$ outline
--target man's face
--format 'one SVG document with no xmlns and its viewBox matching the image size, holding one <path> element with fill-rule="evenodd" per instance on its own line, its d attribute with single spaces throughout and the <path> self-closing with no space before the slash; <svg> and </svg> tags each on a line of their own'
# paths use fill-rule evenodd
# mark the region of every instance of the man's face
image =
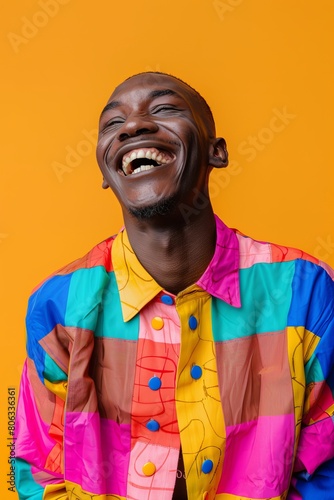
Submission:
<svg viewBox="0 0 334 500">
<path fill-rule="evenodd" d="M 213 135 L 213 125 L 208 126 L 209 121 L 194 92 L 183 83 L 172 77 L 147 73 L 133 77 L 116 88 L 101 115 L 97 151 L 97 159 L 106 184 L 113 190 L 125 210 L 135 212 L 144 208 L 162 205 L 169 200 L 173 200 L 173 207 L 181 202 L 190 204 L 199 192 L 207 194 L 210 135 Z"/>
</svg>

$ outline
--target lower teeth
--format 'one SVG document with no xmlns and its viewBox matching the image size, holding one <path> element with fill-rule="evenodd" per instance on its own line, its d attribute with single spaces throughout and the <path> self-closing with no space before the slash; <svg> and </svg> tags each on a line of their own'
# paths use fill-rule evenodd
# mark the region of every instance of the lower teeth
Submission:
<svg viewBox="0 0 334 500">
<path fill-rule="evenodd" d="M 135 169 L 132 173 L 132 174 L 139 173 L 139 172 L 149 170 L 154 168 L 154 166 L 152 165 L 143 165 L 140 167 Z"/>
</svg>

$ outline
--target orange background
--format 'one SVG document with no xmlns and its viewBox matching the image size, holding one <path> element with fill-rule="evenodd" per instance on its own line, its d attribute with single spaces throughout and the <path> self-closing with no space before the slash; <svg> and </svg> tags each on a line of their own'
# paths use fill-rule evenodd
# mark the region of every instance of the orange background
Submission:
<svg viewBox="0 0 334 500">
<path fill-rule="evenodd" d="M 6 14 L 1 17 L 1 57 L 3 68 L 1 80 L 2 141 L 0 247 L 1 273 L 1 323 L 2 327 L 0 417 L 0 498 L 15 498 L 7 490 L 7 386 L 18 386 L 20 372 L 25 355 L 24 319 L 27 299 L 33 286 L 54 270 L 85 253 L 97 242 L 116 232 L 121 225 L 121 214 L 113 195 L 101 189 L 101 176 L 96 165 L 93 142 L 99 114 L 114 86 L 131 74 L 147 70 L 158 70 L 172 73 L 187 81 L 206 97 L 216 117 L 218 135 L 225 137 L 229 147 L 231 166 L 226 170 L 213 173 L 212 196 L 216 211 L 227 224 L 259 239 L 299 247 L 334 265 L 333 184 L 334 177 L 332 163 L 334 101 L 333 42 L 334 4 L 332 0 L 171 0 L 164 2 L 149 0 L 118 2 L 103 0 L 96 2 L 73 0 L 21 0 L 6 4 Z"/>
</svg>

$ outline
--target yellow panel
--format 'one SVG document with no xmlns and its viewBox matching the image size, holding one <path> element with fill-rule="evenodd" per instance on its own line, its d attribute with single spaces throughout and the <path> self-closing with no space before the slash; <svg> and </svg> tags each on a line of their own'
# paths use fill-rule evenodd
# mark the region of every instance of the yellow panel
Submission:
<svg viewBox="0 0 334 500">
<path fill-rule="evenodd" d="M 288 353 L 294 398 L 295 415 L 296 437 L 295 443 L 297 443 L 301 427 L 301 421 L 303 413 L 305 388 L 304 358 L 303 342 L 305 333 L 305 329 L 301 327 L 287 327 Z M 296 444 L 294 452 L 296 454 Z"/>
<path fill-rule="evenodd" d="M 286 490 L 286 492 L 279 496 L 275 497 L 269 499 L 257 498 L 244 497 L 225 493 L 216 495 L 215 500 L 285 500 L 287 496 L 288 492 Z"/>
<path fill-rule="evenodd" d="M 67 492 L 65 486 L 65 482 L 53 485 L 47 485 L 44 491 L 43 498 L 43 500 L 67 500 L 68 498 Z"/>
<path fill-rule="evenodd" d="M 67 491 L 71 493 L 71 499 L 90 500 L 94 499 L 95 500 L 126 500 L 126 498 L 122 496 L 110 494 L 105 494 L 97 495 L 86 491 L 81 488 L 78 484 L 68 481 L 66 481 L 66 487 Z"/>
<path fill-rule="evenodd" d="M 66 400 L 67 388 L 67 382 L 64 382 L 52 383 L 44 378 L 44 383 L 47 388 L 52 392 L 58 396 L 64 401 Z"/>
<path fill-rule="evenodd" d="M 304 337 L 304 360 L 305 364 L 310 359 L 316 348 L 320 340 L 320 337 L 319 337 L 310 331 L 309 330 L 305 330 Z"/>
</svg>

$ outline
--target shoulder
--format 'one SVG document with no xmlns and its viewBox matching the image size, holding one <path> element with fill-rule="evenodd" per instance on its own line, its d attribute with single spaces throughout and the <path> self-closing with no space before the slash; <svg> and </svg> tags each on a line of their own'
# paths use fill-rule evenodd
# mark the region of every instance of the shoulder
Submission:
<svg viewBox="0 0 334 500">
<path fill-rule="evenodd" d="M 334 333 L 334 272 L 331 267 L 317 258 L 299 249 L 263 241 L 256 240 L 235 231 L 239 242 L 240 262 L 240 274 L 244 276 L 244 286 L 248 290 L 250 286 L 265 287 L 270 287 L 270 300 L 279 307 L 284 303 L 288 304 L 287 315 L 287 324 L 291 327 L 299 327 L 303 326 L 310 332 L 319 337 L 327 337 L 333 339 Z"/>
<path fill-rule="evenodd" d="M 96 245 L 87 253 L 83 256 L 60 268 L 46 278 L 32 290 L 32 295 L 41 288 L 48 282 L 54 278 L 63 276 L 65 277 L 83 269 L 91 269 L 102 266 L 108 272 L 112 271 L 111 252 L 112 244 L 116 236 L 112 236 Z"/>
<path fill-rule="evenodd" d="M 289 263 L 293 264 L 300 269 L 313 269 L 313 272 L 327 275 L 330 280 L 334 281 L 334 270 L 326 263 L 312 255 L 300 249 L 265 241 L 257 240 L 243 234 L 237 230 L 234 230 L 238 239 L 239 244 L 240 262 L 240 268 L 246 268 L 258 263 L 266 263 L 270 264 Z"/>
<path fill-rule="evenodd" d="M 65 324 L 66 318 L 74 307 L 78 310 L 82 310 L 83 316 L 100 301 L 105 287 L 109 279 L 109 273 L 113 270 L 111 258 L 111 249 L 115 237 L 110 237 L 93 247 L 87 254 L 54 272 L 33 289 L 32 293 L 29 299 L 27 315 L 27 324 L 28 328 L 31 323 L 43 325 L 43 329 L 49 330 L 56 324 Z"/>
</svg>

